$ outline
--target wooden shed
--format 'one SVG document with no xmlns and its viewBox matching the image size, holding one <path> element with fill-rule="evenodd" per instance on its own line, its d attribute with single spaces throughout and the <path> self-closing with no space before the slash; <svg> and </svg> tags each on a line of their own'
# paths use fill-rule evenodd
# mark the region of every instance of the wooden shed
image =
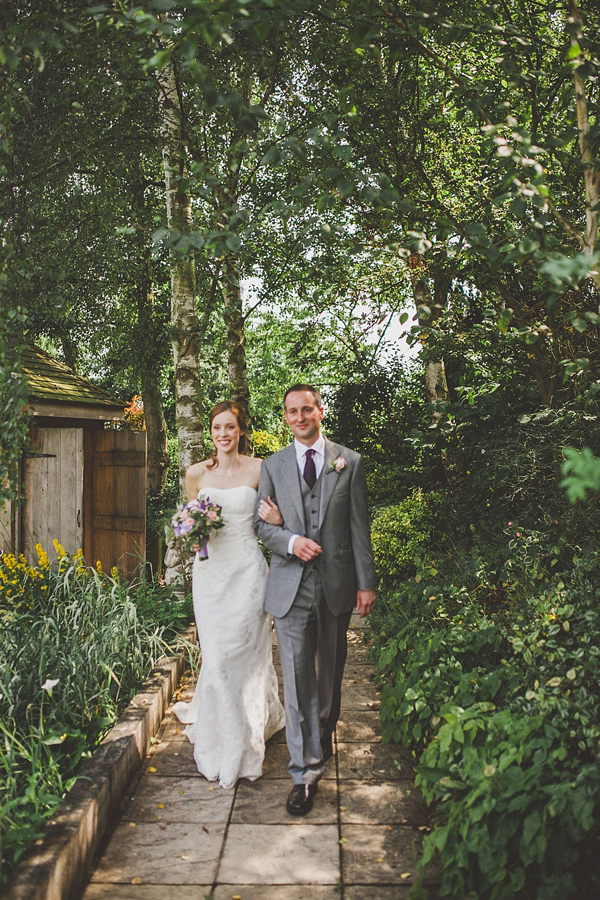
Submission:
<svg viewBox="0 0 600 900">
<path fill-rule="evenodd" d="M 146 433 L 106 428 L 106 423 L 122 422 L 124 418 L 123 404 L 38 348 L 30 346 L 23 356 L 23 370 L 29 386 L 28 411 L 31 417 L 28 445 L 19 464 L 22 504 L 10 504 L 0 516 L 0 549 L 25 554 L 30 561 L 36 560 L 35 545 L 39 542 L 52 560 L 56 555 L 53 543 L 55 539 L 72 555 L 82 547 L 86 563 L 95 566 L 99 560 L 106 572 L 116 565 L 124 575 L 131 576 L 145 560 Z"/>
</svg>

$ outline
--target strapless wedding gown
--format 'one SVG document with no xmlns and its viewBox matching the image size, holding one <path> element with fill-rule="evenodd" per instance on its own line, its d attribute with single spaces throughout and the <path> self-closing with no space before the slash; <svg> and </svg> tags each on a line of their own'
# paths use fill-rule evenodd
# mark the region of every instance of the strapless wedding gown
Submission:
<svg viewBox="0 0 600 900">
<path fill-rule="evenodd" d="M 273 667 L 270 617 L 264 612 L 263 605 L 268 568 L 252 529 L 257 493 L 250 485 L 230 489 L 202 488 L 199 494 L 221 505 L 224 527 L 211 534 L 208 544 L 208 560 L 195 559 L 193 567 L 193 599 L 202 659 L 197 685 L 191 703 L 176 702 L 173 710 L 181 721 L 188 724 L 185 733 L 194 745 L 194 758 L 199 771 L 210 781 L 218 780 L 223 788 L 231 788 L 241 776 L 253 780 L 261 776 L 266 740 L 285 725 L 285 716 L 278 694 L 277 678 Z"/>
</svg>

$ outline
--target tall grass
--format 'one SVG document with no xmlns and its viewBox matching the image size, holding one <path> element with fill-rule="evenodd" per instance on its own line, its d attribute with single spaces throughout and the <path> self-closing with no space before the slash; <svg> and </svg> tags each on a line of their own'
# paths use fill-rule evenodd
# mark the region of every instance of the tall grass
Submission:
<svg viewBox="0 0 600 900">
<path fill-rule="evenodd" d="M 133 585 L 86 567 L 80 553 L 71 559 L 60 549 L 58 571 L 53 571 L 43 550 L 38 548 L 38 566 L 28 566 L 24 558 L 5 556 L 0 559 L 0 825 L 2 836 L 2 883 L 31 843 L 40 835 L 43 826 L 73 782 L 82 764 L 117 718 L 159 658 L 174 651 L 173 638 L 192 618 L 189 602 L 182 603 L 167 589 L 143 582 Z"/>
</svg>

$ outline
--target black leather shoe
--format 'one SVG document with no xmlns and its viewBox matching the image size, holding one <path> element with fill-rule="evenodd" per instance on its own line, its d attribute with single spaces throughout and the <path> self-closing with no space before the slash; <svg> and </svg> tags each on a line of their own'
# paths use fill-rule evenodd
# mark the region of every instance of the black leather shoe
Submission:
<svg viewBox="0 0 600 900">
<path fill-rule="evenodd" d="M 333 753 L 332 742 L 332 735 L 325 735 L 321 738 L 321 742 L 323 761 L 326 762 L 332 758 Z"/>
<path fill-rule="evenodd" d="M 312 809 L 313 803 L 313 799 L 318 789 L 317 784 L 300 784 L 294 786 L 287 799 L 286 804 L 286 811 L 292 815 L 299 816 L 304 816 Z"/>
</svg>

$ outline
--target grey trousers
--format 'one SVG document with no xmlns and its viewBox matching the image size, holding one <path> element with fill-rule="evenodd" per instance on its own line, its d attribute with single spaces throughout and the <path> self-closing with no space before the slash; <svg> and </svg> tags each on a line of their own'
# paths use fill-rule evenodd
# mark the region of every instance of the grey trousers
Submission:
<svg viewBox="0 0 600 900">
<path fill-rule="evenodd" d="M 315 784 L 325 772 L 320 737 L 332 735 L 339 716 L 341 700 L 341 685 L 347 650 L 346 632 L 351 618 L 351 611 L 338 617 L 332 614 L 326 603 L 318 570 L 314 568 L 306 579 L 302 581 L 292 607 L 284 617 L 274 617 L 283 673 L 287 744 L 291 759 L 288 768 L 294 784 Z"/>
</svg>

